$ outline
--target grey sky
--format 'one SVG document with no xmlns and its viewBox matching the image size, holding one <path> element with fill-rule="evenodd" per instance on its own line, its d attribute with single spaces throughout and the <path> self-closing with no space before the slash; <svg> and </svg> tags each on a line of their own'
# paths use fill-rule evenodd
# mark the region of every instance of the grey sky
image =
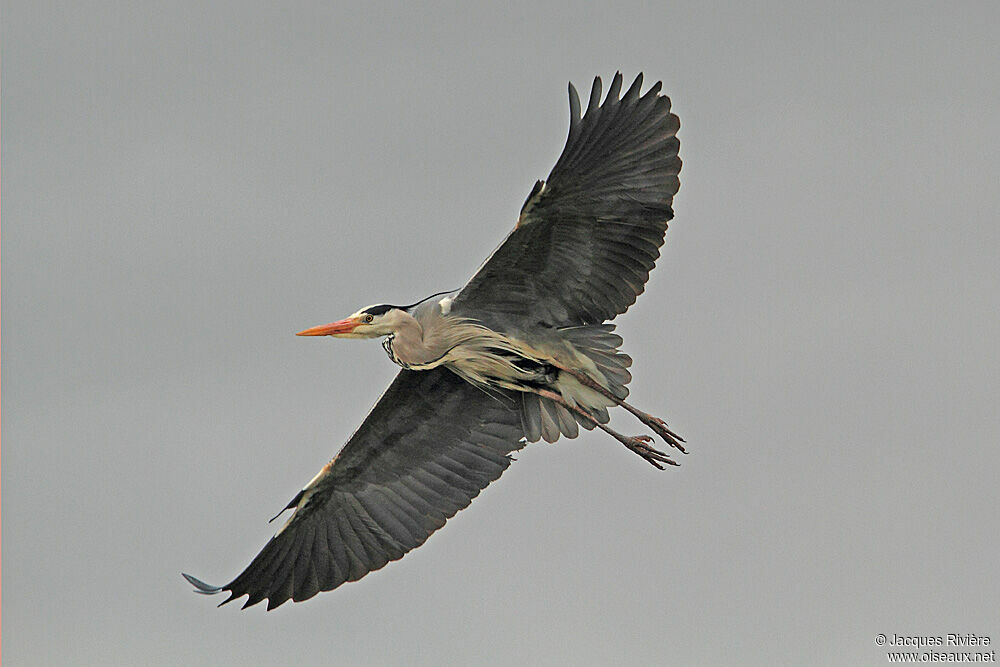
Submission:
<svg viewBox="0 0 1000 667">
<path fill-rule="evenodd" d="M 997 465 L 1000 418 L 999 124 L 1000 82 L 997 3 L 616 4 L 390 5 L 338 10 L 329 3 L 4 3 L 2 16 L 3 322 L 3 649 L 10 664 L 517 664 L 726 664 L 876 664 L 886 661 L 874 635 L 979 632 L 1000 641 Z M 681 120 L 682 183 L 662 258 L 636 308 L 618 321 L 634 364 L 635 404 L 665 417 L 692 445 L 680 469 L 658 472 L 602 433 L 528 447 L 506 474 L 422 547 L 376 574 L 301 604 L 244 612 L 192 594 L 180 570 L 222 583 L 241 570 L 276 528 L 265 523 L 343 444 L 396 371 L 377 344 L 295 338 L 294 331 L 345 316 L 368 302 L 406 302 L 462 284 L 505 234 L 535 180 L 546 176 L 566 139 L 568 79 L 583 87 L 616 71 L 662 81 Z"/>
</svg>

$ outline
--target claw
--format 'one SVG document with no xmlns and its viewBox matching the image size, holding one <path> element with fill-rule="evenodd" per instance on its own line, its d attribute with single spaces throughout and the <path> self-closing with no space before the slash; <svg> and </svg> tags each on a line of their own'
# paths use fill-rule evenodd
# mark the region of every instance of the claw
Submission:
<svg viewBox="0 0 1000 667">
<path fill-rule="evenodd" d="M 677 449 L 683 453 L 688 453 L 681 443 L 685 442 L 683 438 L 672 432 L 665 421 L 657 417 L 647 415 L 648 419 L 642 419 L 649 427 L 669 445 Z"/>
<path fill-rule="evenodd" d="M 678 466 L 680 464 L 673 460 L 663 452 L 650 446 L 653 441 L 653 437 L 646 435 L 638 435 L 630 438 L 624 443 L 628 448 L 659 469 L 663 470 L 665 468 L 659 463 L 664 463 L 669 465 Z"/>
<path fill-rule="evenodd" d="M 562 365 L 555 364 L 560 370 L 573 376 L 583 385 L 592 389 L 623 407 L 647 425 L 669 445 L 686 454 L 686 449 L 681 445 L 685 440 L 671 431 L 665 421 L 642 411 L 627 403 L 620 398 L 615 396 L 606 388 L 585 373 Z"/>
<path fill-rule="evenodd" d="M 578 414 L 622 443 L 628 448 L 659 469 L 665 469 L 660 463 L 676 466 L 681 465 L 670 458 L 663 452 L 651 446 L 654 440 L 650 435 L 625 436 L 599 422 L 589 413 L 584 411 L 578 406 L 569 404 L 559 395 L 549 390 L 536 388 L 532 391 L 542 397 L 554 401 L 569 410 Z M 639 411 L 621 401 L 622 405 L 638 416 L 645 423 L 654 427 L 654 431 L 659 434 L 658 425 L 651 423 L 654 418 L 647 414 Z M 674 440 L 667 440 L 668 444 L 677 447 L 683 452 L 683 448 Z M 674 436 L 664 427 L 659 427 L 670 435 Z"/>
</svg>

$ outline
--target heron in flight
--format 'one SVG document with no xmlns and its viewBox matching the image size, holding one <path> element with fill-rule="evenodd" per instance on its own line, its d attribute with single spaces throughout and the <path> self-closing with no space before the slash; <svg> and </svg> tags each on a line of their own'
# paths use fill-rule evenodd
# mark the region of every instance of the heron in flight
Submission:
<svg viewBox="0 0 1000 667">
<path fill-rule="evenodd" d="M 288 600 L 301 601 L 360 578 L 417 547 L 502 473 L 526 443 L 576 437 L 580 429 L 601 429 L 657 468 L 677 464 L 649 435 L 626 436 L 609 427 L 608 407 L 621 406 L 670 446 L 684 453 L 683 442 L 663 421 L 626 403 L 632 358 L 620 351 L 622 340 L 609 322 L 636 302 L 659 255 L 679 185 L 678 120 L 658 82 L 641 95 L 641 73 L 622 96 L 622 75 L 617 73 L 603 102 L 601 78 L 595 78 L 585 114 L 574 86 L 569 84 L 570 124 L 567 142 L 547 180 L 536 182 L 521 209 L 514 229 L 461 290 L 433 295 L 412 305 L 372 305 L 336 322 L 304 330 L 297 335 L 383 339 L 384 349 L 402 369 L 343 449 L 283 508 L 293 513 L 243 572 L 224 586 L 212 586 L 185 574 L 198 593 L 230 592 L 226 602 L 248 595 L 244 608 L 267 599 L 269 611 Z"/>
</svg>

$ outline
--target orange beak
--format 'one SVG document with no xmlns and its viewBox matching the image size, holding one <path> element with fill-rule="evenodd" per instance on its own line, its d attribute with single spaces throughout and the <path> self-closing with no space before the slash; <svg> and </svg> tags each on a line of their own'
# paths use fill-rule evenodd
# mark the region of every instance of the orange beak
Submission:
<svg viewBox="0 0 1000 667">
<path fill-rule="evenodd" d="M 349 318 L 335 322 L 306 329 L 297 333 L 298 336 L 321 336 L 343 334 L 351 333 L 359 324 L 355 319 Z"/>
</svg>

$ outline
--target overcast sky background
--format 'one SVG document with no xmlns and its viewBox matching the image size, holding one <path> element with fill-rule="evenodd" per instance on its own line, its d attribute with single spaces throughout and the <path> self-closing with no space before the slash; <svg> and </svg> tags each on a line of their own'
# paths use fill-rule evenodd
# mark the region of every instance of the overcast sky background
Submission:
<svg viewBox="0 0 1000 667">
<path fill-rule="evenodd" d="M 613 664 L 882 664 L 876 634 L 979 633 L 1000 641 L 998 466 L 1000 462 L 1000 196 L 1000 60 L 998 3 L 715 4 L 617 3 L 606 9 L 567 3 L 437 4 L 237 3 L 4 2 L 2 15 L 3 299 L 3 651 L 10 664 Z M 240 571 L 276 529 L 266 522 L 344 443 L 396 372 L 377 343 L 296 338 L 293 333 L 377 302 L 406 302 L 461 285 L 507 232 L 534 180 L 545 177 L 563 146 L 568 123 L 567 80 L 586 90 L 596 73 L 608 80 L 616 71 L 662 81 L 681 120 L 682 183 L 662 258 L 637 306 L 617 322 L 634 362 L 633 402 L 667 419 L 691 444 L 681 468 L 658 472 L 603 433 L 528 447 L 509 471 L 422 547 L 359 582 L 267 614 L 193 595 L 180 570 L 222 584 Z"/>
</svg>

